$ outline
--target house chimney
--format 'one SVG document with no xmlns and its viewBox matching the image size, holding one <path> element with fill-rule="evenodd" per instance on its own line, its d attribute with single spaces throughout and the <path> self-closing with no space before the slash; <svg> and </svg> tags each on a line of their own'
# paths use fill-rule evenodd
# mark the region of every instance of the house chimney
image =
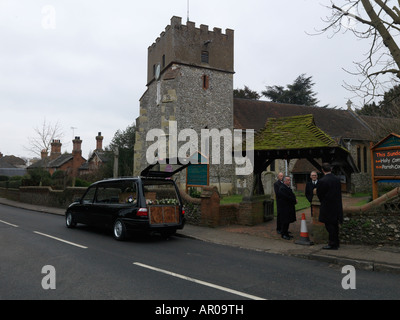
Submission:
<svg viewBox="0 0 400 320">
<path fill-rule="evenodd" d="M 53 140 L 51 144 L 51 147 L 50 160 L 53 160 L 61 156 L 61 148 L 62 144 L 61 144 L 60 140 Z M 47 157 L 47 154 L 46 155 Z"/>
<path fill-rule="evenodd" d="M 101 134 L 101 132 L 99 132 L 97 137 L 96 138 L 96 151 L 103 151 L 102 147 L 103 137 Z"/>
<path fill-rule="evenodd" d="M 45 149 L 44 148 L 41 152 L 41 159 L 43 160 L 47 158 L 48 154 L 47 150 Z"/>
<path fill-rule="evenodd" d="M 79 169 L 86 160 L 82 157 L 82 152 L 81 147 L 82 141 L 79 136 L 76 136 L 74 140 L 71 142 L 73 142 L 73 146 L 72 155 L 73 156 L 72 163 L 72 169 L 73 185 L 75 185 L 75 179 L 78 175 L 78 173 Z"/>
<path fill-rule="evenodd" d="M 82 141 L 78 135 L 72 142 L 73 142 L 73 149 L 72 153 L 74 157 L 77 153 L 77 155 L 81 155 L 82 153 L 81 147 Z"/>
</svg>

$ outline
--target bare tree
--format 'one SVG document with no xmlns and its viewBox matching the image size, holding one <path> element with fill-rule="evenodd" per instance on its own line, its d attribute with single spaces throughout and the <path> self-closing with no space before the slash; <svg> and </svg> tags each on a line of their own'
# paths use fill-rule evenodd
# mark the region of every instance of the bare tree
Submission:
<svg viewBox="0 0 400 320">
<path fill-rule="evenodd" d="M 28 138 L 29 146 L 24 148 L 27 150 L 41 157 L 41 152 L 44 151 L 48 152 L 51 146 L 52 141 L 56 139 L 61 140 L 64 134 L 61 126 L 58 122 L 54 124 L 48 122 L 44 119 L 42 124 L 34 129 L 35 134 L 29 137 Z"/>
<path fill-rule="evenodd" d="M 384 92 L 392 88 L 400 82 L 400 50 L 398 42 L 400 31 L 400 0 L 332 0 L 330 9 L 332 14 L 325 20 L 327 26 L 321 30 L 322 33 L 331 32 L 333 36 L 341 32 L 352 32 L 357 38 L 369 41 L 370 45 L 364 59 L 355 63 L 356 70 L 351 72 L 347 70 L 346 71 L 359 77 L 357 85 L 344 84 L 347 89 L 353 91 L 359 96 L 365 99 L 369 102 L 379 96 L 383 96 Z"/>
</svg>

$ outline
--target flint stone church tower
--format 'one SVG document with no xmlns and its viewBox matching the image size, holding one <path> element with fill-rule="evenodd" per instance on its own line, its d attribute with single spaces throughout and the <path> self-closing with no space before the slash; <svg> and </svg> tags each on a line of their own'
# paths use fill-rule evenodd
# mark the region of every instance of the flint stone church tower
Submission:
<svg viewBox="0 0 400 320">
<path fill-rule="evenodd" d="M 139 175 L 142 170 L 148 166 L 146 159 L 146 151 L 155 141 L 146 142 L 146 136 L 150 129 L 161 129 L 168 137 L 170 130 L 169 125 L 171 121 L 176 121 L 178 134 L 182 129 L 194 129 L 197 133 L 199 144 L 199 151 L 201 151 L 201 129 L 208 129 L 229 130 L 233 133 L 233 86 L 234 64 L 234 30 L 227 29 L 224 34 L 218 27 L 210 31 L 207 25 L 201 25 L 197 29 L 194 22 L 188 22 L 184 25 L 180 17 L 172 17 L 171 22 L 155 41 L 148 49 L 147 89 L 140 100 L 140 115 L 136 121 L 136 137 L 134 161 L 134 175 Z M 221 137 L 221 165 L 213 165 L 210 158 L 209 175 L 210 185 L 216 185 L 223 194 L 232 189 L 236 180 L 234 165 L 224 165 L 223 150 L 224 141 Z M 177 181 L 183 188 L 186 184 L 186 174 L 181 174 Z M 211 157 L 211 145 L 220 142 L 209 141 Z M 184 143 L 180 141 L 178 148 Z"/>
</svg>

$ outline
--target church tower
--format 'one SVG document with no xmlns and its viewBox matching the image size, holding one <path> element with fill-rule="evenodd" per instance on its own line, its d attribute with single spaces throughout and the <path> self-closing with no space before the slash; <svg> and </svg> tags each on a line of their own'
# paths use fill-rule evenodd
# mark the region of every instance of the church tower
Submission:
<svg viewBox="0 0 400 320">
<path fill-rule="evenodd" d="M 211 32 L 206 24 L 196 28 L 195 23 L 189 21 L 184 25 L 180 17 L 172 17 L 171 22 L 155 41 L 148 49 L 147 84 L 147 89 L 140 100 L 140 115 L 136 121 L 136 135 L 134 169 L 134 175 L 139 175 L 142 170 L 148 166 L 146 159 L 146 150 L 153 142 L 146 142 L 147 132 L 152 129 L 161 129 L 168 135 L 170 131 L 169 125 L 171 120 L 176 122 L 178 132 L 184 129 L 192 129 L 197 132 L 200 150 L 201 129 L 217 129 L 221 131 L 228 128 L 233 134 L 233 86 L 234 64 L 234 31 L 227 28 L 224 34 L 220 28 L 215 28 Z M 220 187 L 222 192 L 227 192 L 232 188 L 234 171 L 232 165 L 224 165 L 223 151 L 221 151 L 221 165 L 212 165 L 210 160 L 209 180 L 211 184 Z M 179 181 L 181 185 L 185 185 L 185 178 L 181 177 Z M 221 137 L 221 146 L 225 143 Z"/>
</svg>

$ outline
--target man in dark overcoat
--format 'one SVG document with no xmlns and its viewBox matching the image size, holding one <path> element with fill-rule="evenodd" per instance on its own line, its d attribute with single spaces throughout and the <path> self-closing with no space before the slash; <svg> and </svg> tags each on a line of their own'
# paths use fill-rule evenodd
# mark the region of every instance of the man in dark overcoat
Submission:
<svg viewBox="0 0 400 320">
<path fill-rule="evenodd" d="M 277 176 L 277 180 L 274 184 L 274 190 L 276 203 L 277 211 L 277 225 L 276 229 L 278 234 L 281 234 L 281 229 L 280 210 L 278 198 L 279 198 L 279 189 L 280 187 L 283 183 L 283 178 L 284 174 L 281 172 L 279 172 Z"/>
<path fill-rule="evenodd" d="M 305 194 L 305 195 L 307 199 L 310 203 L 310 205 L 312 204 L 312 200 L 314 195 L 314 189 L 318 188 L 317 187 L 318 181 L 318 175 L 316 171 L 312 171 L 310 174 L 310 176 L 311 180 L 306 183 Z M 313 209 L 311 205 L 311 216 L 313 216 Z"/>
<path fill-rule="evenodd" d="M 332 250 L 337 250 L 339 247 L 339 223 L 343 224 L 343 210 L 341 188 L 341 184 L 340 179 L 335 176 L 331 171 L 331 166 L 325 162 L 322 166 L 322 170 L 325 176 L 319 180 L 317 188 L 317 195 L 321 203 L 319 217 L 319 221 L 325 224 L 325 226 L 329 234 L 329 241 L 328 245 L 323 247 L 323 249 Z"/>
<path fill-rule="evenodd" d="M 283 178 L 283 182 L 280 187 L 278 193 L 279 197 L 278 198 L 278 202 L 280 209 L 281 233 L 282 238 L 289 240 L 292 238 L 289 234 L 288 230 L 289 228 L 289 224 L 296 221 L 296 212 L 295 207 L 297 200 L 295 195 L 290 187 L 291 183 L 291 178 L 287 176 Z"/>
</svg>

